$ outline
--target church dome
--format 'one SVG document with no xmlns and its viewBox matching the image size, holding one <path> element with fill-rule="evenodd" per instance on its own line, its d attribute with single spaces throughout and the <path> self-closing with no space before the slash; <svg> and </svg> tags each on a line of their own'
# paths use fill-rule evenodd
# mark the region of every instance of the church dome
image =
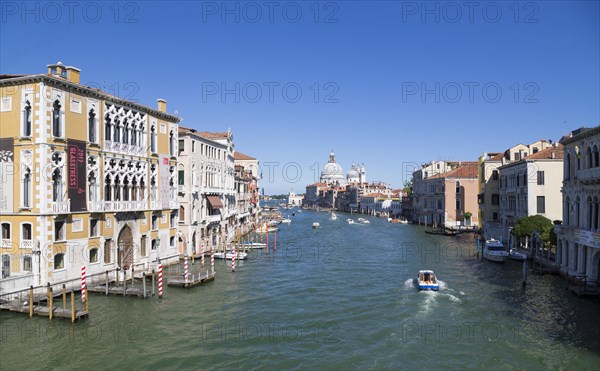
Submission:
<svg viewBox="0 0 600 371">
<path fill-rule="evenodd" d="M 323 168 L 321 174 L 321 182 L 332 183 L 336 182 L 344 183 L 345 179 L 343 170 L 341 166 L 335 160 L 335 155 L 332 150 L 329 156 L 329 161 Z"/>
<path fill-rule="evenodd" d="M 346 176 L 348 182 L 351 183 L 358 183 L 360 178 L 360 175 L 357 169 L 356 165 L 353 164 L 348 172 Z"/>
</svg>

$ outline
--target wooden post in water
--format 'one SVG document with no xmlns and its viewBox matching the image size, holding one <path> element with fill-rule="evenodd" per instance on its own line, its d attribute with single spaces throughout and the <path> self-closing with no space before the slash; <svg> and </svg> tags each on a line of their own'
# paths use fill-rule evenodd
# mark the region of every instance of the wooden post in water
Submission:
<svg viewBox="0 0 600 371">
<path fill-rule="evenodd" d="M 142 278 L 143 297 L 144 298 L 146 298 L 146 277 L 145 273 L 143 273 Z"/>
<path fill-rule="evenodd" d="M 85 310 L 88 317 L 89 317 L 89 295 L 90 297 L 88 290 L 87 292 L 87 287 L 86 287 L 85 304 Z"/>
<path fill-rule="evenodd" d="M 525 286 L 527 282 L 527 266 L 526 259 L 523 260 L 522 271 L 522 285 Z"/>
<path fill-rule="evenodd" d="M 74 292 L 72 289 L 71 294 L 71 319 L 73 324 L 75 321 L 75 301 L 74 296 L 75 298 Z"/>
<path fill-rule="evenodd" d="M 155 296 L 155 272 L 156 271 L 152 270 L 152 296 Z"/>
<path fill-rule="evenodd" d="M 105 295 L 108 296 L 109 286 L 109 274 L 108 270 L 106 270 L 105 275 Z"/>
<path fill-rule="evenodd" d="M 126 289 L 127 273 L 125 269 L 123 272 L 124 277 L 123 282 L 123 296 L 127 295 L 126 294 Z"/>
<path fill-rule="evenodd" d="M 29 295 L 29 313 L 31 319 L 33 315 L 33 285 L 30 286 Z"/>
<path fill-rule="evenodd" d="M 49 315 L 49 319 L 52 320 L 53 318 L 53 298 L 52 287 L 49 287 L 48 290 L 48 301 Z"/>
<path fill-rule="evenodd" d="M 66 300 L 67 302 L 66 295 L 66 286 L 64 283 L 62 286 L 63 305 L 63 307 L 64 311 L 65 310 L 67 309 L 67 305 Z"/>
</svg>

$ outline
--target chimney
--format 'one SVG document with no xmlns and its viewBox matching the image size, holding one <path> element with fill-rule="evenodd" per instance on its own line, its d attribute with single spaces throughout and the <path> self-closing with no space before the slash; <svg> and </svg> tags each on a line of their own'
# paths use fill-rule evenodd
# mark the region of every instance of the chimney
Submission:
<svg viewBox="0 0 600 371">
<path fill-rule="evenodd" d="M 556 155 L 554 151 L 552 151 L 551 154 L 551 159 L 555 159 L 556 157 Z"/>
<path fill-rule="evenodd" d="M 54 76 L 66 78 L 67 73 L 66 72 L 66 68 L 60 61 L 55 64 L 51 64 L 47 65 L 48 70 L 47 73 Z"/>
<path fill-rule="evenodd" d="M 161 98 L 159 99 L 157 99 L 158 105 L 158 110 L 162 112 L 167 112 L 166 109 L 166 100 L 165 100 Z"/>
<path fill-rule="evenodd" d="M 66 69 L 66 77 L 68 81 L 79 84 L 80 82 L 80 72 L 81 70 L 75 67 L 71 66 L 67 66 Z"/>
</svg>

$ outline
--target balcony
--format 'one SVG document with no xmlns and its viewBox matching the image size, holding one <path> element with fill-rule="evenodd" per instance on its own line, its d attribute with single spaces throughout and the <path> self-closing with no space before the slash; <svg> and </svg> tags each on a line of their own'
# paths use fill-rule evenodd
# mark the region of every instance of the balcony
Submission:
<svg viewBox="0 0 600 371">
<path fill-rule="evenodd" d="M 19 246 L 23 249 L 32 249 L 34 245 L 34 241 L 32 240 L 24 240 L 22 241 L 21 242 L 21 246 Z"/>
<path fill-rule="evenodd" d="M 11 248 L 12 246 L 12 240 L 10 239 L 0 239 L 0 248 Z"/>
<path fill-rule="evenodd" d="M 199 193 L 200 191 L 200 186 L 198 185 L 192 185 L 192 193 Z"/>
<path fill-rule="evenodd" d="M 161 205 L 160 201 L 156 200 L 150 200 L 150 206 L 151 210 L 160 210 L 162 209 L 162 205 Z"/>
<path fill-rule="evenodd" d="M 59 214 L 70 213 L 70 200 L 66 200 L 68 201 L 56 201 L 52 202 L 52 212 L 56 214 Z"/>
<path fill-rule="evenodd" d="M 204 193 L 209 194 L 222 194 L 226 191 L 222 188 L 218 187 L 204 187 Z"/>
<path fill-rule="evenodd" d="M 88 203 L 88 207 L 90 212 L 100 212 L 104 211 L 104 202 L 102 201 L 89 201 Z"/>
<path fill-rule="evenodd" d="M 182 194 L 185 194 L 185 185 L 178 185 L 178 192 Z"/>
<path fill-rule="evenodd" d="M 219 214 L 215 215 L 210 215 L 206 217 L 206 222 L 207 224 L 214 223 L 219 223 L 221 220 L 221 215 Z"/>
<path fill-rule="evenodd" d="M 104 150 L 109 152 L 120 153 L 130 155 L 143 156 L 146 152 L 146 148 L 143 146 L 139 146 L 126 143 L 114 142 L 106 140 L 104 142 Z"/>
<path fill-rule="evenodd" d="M 179 204 L 178 200 L 169 200 L 168 203 L 168 208 L 171 209 L 177 209 L 179 208 Z"/>
<path fill-rule="evenodd" d="M 585 184 L 593 184 L 600 183 L 600 167 L 588 169 L 579 170 L 577 173 L 577 179 L 581 182 Z"/>
</svg>

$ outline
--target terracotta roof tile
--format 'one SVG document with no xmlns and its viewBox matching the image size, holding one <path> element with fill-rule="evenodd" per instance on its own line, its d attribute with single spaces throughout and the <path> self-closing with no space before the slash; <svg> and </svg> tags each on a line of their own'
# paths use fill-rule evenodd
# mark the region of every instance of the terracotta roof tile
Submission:
<svg viewBox="0 0 600 371">
<path fill-rule="evenodd" d="M 198 132 L 197 134 L 204 138 L 209 139 L 225 139 L 229 137 L 230 133 L 228 132 Z"/>
<path fill-rule="evenodd" d="M 238 151 L 236 151 L 234 155 L 234 160 L 256 160 L 256 158 L 249 156 Z"/>
<path fill-rule="evenodd" d="M 457 168 L 441 174 L 437 174 L 426 179 L 431 179 L 454 178 L 478 178 L 478 167 L 476 162 L 464 162 L 463 165 Z"/>
<path fill-rule="evenodd" d="M 524 160 L 541 159 L 552 159 L 553 154 L 555 159 L 564 159 L 564 148 L 562 144 L 560 144 L 556 147 L 552 146 L 538 152 L 530 155 L 524 158 Z"/>
</svg>

